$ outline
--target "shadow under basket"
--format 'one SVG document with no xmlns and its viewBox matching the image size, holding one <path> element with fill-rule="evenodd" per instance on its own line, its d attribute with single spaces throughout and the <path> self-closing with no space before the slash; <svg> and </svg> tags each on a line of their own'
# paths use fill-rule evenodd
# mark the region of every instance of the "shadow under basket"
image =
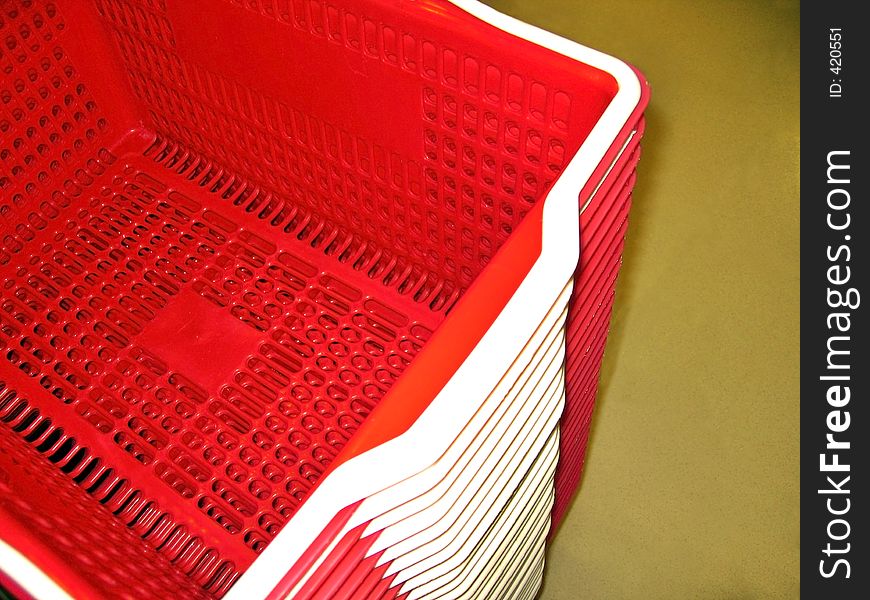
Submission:
<svg viewBox="0 0 870 600">
<path fill-rule="evenodd" d="M 618 271 L 648 92 L 638 72 L 620 61 L 526 25 L 469 0 L 0 0 L 0 587 L 19 597 L 72 598 L 533 598 L 541 582 L 546 537 L 565 512 L 580 476 Z"/>
</svg>

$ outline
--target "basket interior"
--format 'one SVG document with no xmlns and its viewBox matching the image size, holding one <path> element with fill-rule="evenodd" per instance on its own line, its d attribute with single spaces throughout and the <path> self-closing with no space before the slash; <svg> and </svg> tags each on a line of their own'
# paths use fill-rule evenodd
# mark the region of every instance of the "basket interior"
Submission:
<svg viewBox="0 0 870 600">
<path fill-rule="evenodd" d="M 2 0 L 0 7 L 0 430 L 4 454 L 29 457 L 5 462 L 0 473 L 0 517 L 60 580 L 104 560 L 105 547 L 128 546 L 115 561 L 134 570 L 133 558 L 172 572 L 163 589 L 190 584 L 209 594 L 222 595 L 295 512 L 343 447 L 575 153 L 617 90 L 612 76 L 501 32 L 443 1 L 255 0 L 213 2 L 158 0 Z M 78 580 L 106 593 L 137 596 L 124 577 L 113 575 Z M 119 529 L 98 543 L 84 536 L 68 547 L 57 540 L 66 530 Z M 75 554 L 78 558 L 52 563 L 52 553 Z"/>
</svg>

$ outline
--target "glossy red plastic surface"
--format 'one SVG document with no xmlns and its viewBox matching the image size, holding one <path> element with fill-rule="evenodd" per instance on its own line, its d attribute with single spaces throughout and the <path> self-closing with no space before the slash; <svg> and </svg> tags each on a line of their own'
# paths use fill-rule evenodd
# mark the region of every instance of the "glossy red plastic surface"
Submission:
<svg viewBox="0 0 870 600">
<path fill-rule="evenodd" d="M 205 591 L 188 578 L 180 574 L 161 554 L 142 544 L 138 535 L 113 515 L 107 507 L 93 502 L 92 498 L 56 467 L 52 459 L 56 454 L 44 456 L 32 451 L 30 444 L 37 442 L 42 446 L 51 442 L 51 437 L 32 439 L 39 428 L 20 429 L 32 413 L 13 402 L 11 411 L 3 410 L 2 419 L 27 435 L 0 435 L 0 521 L 3 525 L 3 538 L 14 539 L 17 551 L 28 557 L 39 557 L 43 567 L 54 572 L 62 572 L 76 583 L 72 586 L 84 597 L 96 597 L 108 589 L 113 590 L 113 597 L 136 599 L 174 595 L 191 599 L 208 597 Z M 8 400 L 8 390 L 2 390 L 0 396 Z M 52 554 L 45 555 L 45 547 L 53 549 Z M 10 413 L 19 415 L 10 420 Z"/>
<path fill-rule="evenodd" d="M 642 112 L 648 102 L 649 92 L 645 88 L 642 101 L 635 114 L 638 120 L 629 123 L 630 129 L 618 139 L 611 152 L 622 152 L 613 158 L 612 167 L 589 205 L 580 217 L 581 254 L 575 278 L 566 327 L 566 405 L 561 422 L 560 458 L 555 481 L 556 491 L 551 532 L 555 531 L 567 511 L 581 478 L 593 409 L 598 387 L 597 369 L 591 384 L 579 375 L 591 364 L 599 370 L 607 338 L 607 331 L 592 340 L 589 336 L 597 319 L 610 320 L 610 306 L 622 257 L 621 245 L 626 232 L 631 192 L 634 185 L 635 172 L 640 156 L 640 142 L 645 130 Z M 613 252 L 607 242 L 613 239 L 619 241 L 619 251 Z"/>
<path fill-rule="evenodd" d="M 27 507 L 3 518 L 4 536 L 73 596 L 118 596 L 137 589 L 129 579 L 153 571 L 164 592 L 193 585 L 210 595 L 222 595 L 336 464 L 403 432 L 420 414 L 484 332 L 538 256 L 541 200 L 617 91 L 612 76 L 509 35 L 442 1 L 312 0 L 213 2 L 182 0 L 2 0 L 0 7 L 0 436 L 23 457 L 5 470 Z M 58 560 L 60 530 L 66 526 L 26 516 L 56 514 L 80 529 L 112 531 L 93 552 L 79 544 L 80 560 Z M 52 485 L 71 494 L 65 508 L 39 493 Z M 117 566 L 93 578 L 83 577 L 105 553 Z"/>
</svg>

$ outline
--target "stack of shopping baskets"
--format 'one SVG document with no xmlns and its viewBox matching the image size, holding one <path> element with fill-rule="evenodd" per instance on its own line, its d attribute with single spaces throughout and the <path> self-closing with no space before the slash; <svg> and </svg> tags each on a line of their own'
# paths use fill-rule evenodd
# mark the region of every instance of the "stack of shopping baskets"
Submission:
<svg viewBox="0 0 870 600">
<path fill-rule="evenodd" d="M 225 0 L 5 0 L 0 7 L 0 354 L 0 586 L 21 597 L 430 598 L 532 598 L 540 587 L 547 534 L 562 515 L 578 482 L 608 326 L 647 101 L 646 85 L 630 66 L 466 0 Z"/>
</svg>

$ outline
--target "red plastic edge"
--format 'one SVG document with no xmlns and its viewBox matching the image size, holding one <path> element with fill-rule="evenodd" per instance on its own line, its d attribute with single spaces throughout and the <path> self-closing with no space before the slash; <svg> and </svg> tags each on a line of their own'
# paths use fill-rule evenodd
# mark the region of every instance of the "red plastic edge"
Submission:
<svg viewBox="0 0 870 600">
<path fill-rule="evenodd" d="M 635 147 L 639 142 L 639 138 L 643 135 L 645 126 L 643 119 L 643 114 L 649 103 L 651 92 L 649 84 L 642 72 L 633 65 L 629 64 L 639 81 L 641 88 L 641 95 L 637 105 L 624 126 L 581 193 L 581 200 L 591 194 L 597 184 L 607 175 L 619 176 L 619 172 L 615 170 L 608 174 L 608 170 L 620 159 L 628 161 L 631 154 L 631 148 L 626 147 L 624 153 L 620 156 L 628 136 L 637 129 Z M 552 514 L 552 520 L 549 538 L 554 536 L 568 509 L 582 479 L 582 465 L 579 473 L 572 477 L 565 462 L 566 446 L 573 437 L 563 432 L 563 442 L 560 449 L 560 459 L 557 468 L 555 485 L 556 497 Z M 572 455 L 579 456 L 578 460 L 582 462 L 585 455 L 586 436 L 581 436 L 579 443 L 585 448 L 573 448 Z M 574 281 L 580 278 L 585 264 L 585 258 L 581 241 L 581 253 Z M 572 352 L 572 331 L 569 325 L 567 345 L 568 352 Z M 582 306 L 569 306 L 569 321 Z M 571 386 L 570 378 L 577 374 L 566 372 L 566 389 Z M 566 403 L 570 403 L 573 398 L 568 397 Z M 583 231 L 581 226 L 581 240 Z"/>
</svg>

